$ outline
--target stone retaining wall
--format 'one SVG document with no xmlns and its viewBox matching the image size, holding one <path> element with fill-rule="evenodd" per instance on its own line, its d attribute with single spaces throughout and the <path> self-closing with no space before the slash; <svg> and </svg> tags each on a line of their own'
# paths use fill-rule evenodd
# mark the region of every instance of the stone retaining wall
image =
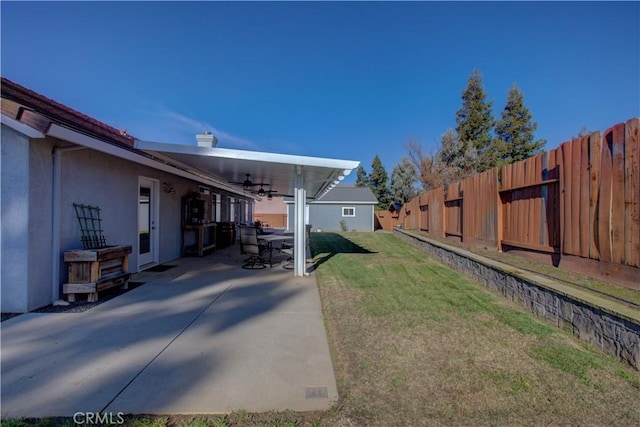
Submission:
<svg viewBox="0 0 640 427">
<path fill-rule="evenodd" d="M 417 247 L 461 273 L 468 276 L 527 308 L 537 315 L 550 321 L 560 328 L 570 331 L 580 338 L 602 349 L 607 353 L 618 357 L 640 371 L 640 321 L 581 299 L 540 283 L 545 280 L 534 280 L 522 274 L 516 274 L 509 272 L 507 267 L 496 262 L 462 250 L 444 245 L 425 237 L 416 235 L 401 229 L 394 229 L 394 235 Z"/>
</svg>

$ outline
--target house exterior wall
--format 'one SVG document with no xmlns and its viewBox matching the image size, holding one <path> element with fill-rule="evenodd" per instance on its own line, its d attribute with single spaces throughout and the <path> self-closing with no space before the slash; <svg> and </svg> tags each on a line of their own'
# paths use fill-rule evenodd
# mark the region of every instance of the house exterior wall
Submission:
<svg viewBox="0 0 640 427">
<path fill-rule="evenodd" d="M 318 204 L 312 203 L 308 204 L 309 208 L 309 223 L 314 230 L 319 229 L 323 231 L 341 231 L 341 226 L 340 222 L 344 219 L 347 230 L 352 231 L 373 231 L 373 205 L 367 204 L 351 204 L 347 202 L 343 203 L 328 203 Z M 294 204 L 288 203 L 288 222 L 287 227 L 291 230 L 294 226 Z M 342 207 L 351 207 L 355 208 L 355 217 L 342 217 Z"/>
<path fill-rule="evenodd" d="M 61 251 L 79 248 L 81 244 L 80 240 L 81 232 L 72 203 L 81 203 L 100 207 L 103 224 L 104 234 L 108 244 L 132 244 L 132 253 L 129 259 L 130 271 L 136 272 L 138 264 L 138 178 L 142 177 L 159 180 L 159 216 L 157 225 L 159 232 L 159 262 L 163 263 L 180 257 L 182 238 L 182 196 L 198 190 L 199 183 L 118 158 L 110 155 L 87 149 L 65 153 L 62 166 Z M 221 222 L 229 221 L 227 213 L 228 193 L 224 191 L 212 190 L 221 195 Z M 174 187 L 175 193 L 167 193 L 161 190 L 165 182 Z M 236 195 L 235 201 L 242 199 Z"/>
<path fill-rule="evenodd" d="M 51 284 L 52 270 L 52 215 L 52 169 L 51 144 L 39 139 L 30 141 L 29 157 L 30 161 L 29 168 L 29 222 L 28 236 L 29 243 L 28 254 L 29 266 L 28 287 L 29 291 L 27 306 L 29 310 L 50 304 L 52 299 L 52 288 Z"/>
<path fill-rule="evenodd" d="M 28 255 L 29 251 L 29 180 L 24 178 L 28 176 L 29 164 L 29 138 L 4 125 L 1 125 L 0 144 L 0 188 L 1 194 L 0 209 L 1 213 L 0 230 L 0 239 L 1 245 L 0 256 L 1 312 L 23 312 L 27 310 L 28 289 L 25 285 L 29 275 Z"/>
<path fill-rule="evenodd" d="M 73 205 L 75 203 L 100 207 L 101 224 L 107 244 L 114 245 L 132 245 L 132 253 L 129 257 L 130 271 L 136 271 L 138 263 L 137 223 L 138 219 L 138 176 L 156 178 L 147 169 L 109 155 L 87 149 L 77 150 L 61 154 L 60 167 L 60 255 L 65 251 L 82 248 L 80 227 Z M 61 261 L 60 268 L 62 283 L 66 282 L 67 275 L 65 263 Z M 163 225 L 160 217 L 161 233 Z"/>
<path fill-rule="evenodd" d="M 284 197 L 274 197 L 270 200 L 264 196 L 261 201 L 256 202 L 253 214 L 253 222 L 260 221 L 264 224 L 270 227 L 277 227 L 275 228 L 287 227 L 287 206 L 284 201 Z"/>
<path fill-rule="evenodd" d="M 67 281 L 67 266 L 63 259 L 64 251 L 82 248 L 80 226 L 72 203 L 99 206 L 105 238 L 109 245 L 132 245 L 132 252 L 129 258 L 129 272 L 138 271 L 138 219 L 139 177 L 157 180 L 159 185 L 158 198 L 158 262 L 163 263 L 180 257 L 182 248 L 182 196 L 197 190 L 203 184 L 110 155 L 86 148 L 58 153 L 60 194 L 59 212 L 60 224 L 53 224 L 53 148 L 69 146 L 67 142 L 50 137 L 32 140 L 2 124 L 1 161 L 2 209 L 0 274 L 2 297 L 2 312 L 27 312 L 49 304 L 52 300 L 53 265 L 57 258 L 59 269 L 59 288 Z M 221 194 L 221 221 L 229 221 L 227 201 L 228 192 L 211 188 L 212 192 Z M 59 250 L 52 250 L 55 232 L 59 234 Z M 174 189 L 173 193 L 163 192 L 163 185 L 166 181 Z M 234 194 L 235 201 L 244 199 Z"/>
</svg>

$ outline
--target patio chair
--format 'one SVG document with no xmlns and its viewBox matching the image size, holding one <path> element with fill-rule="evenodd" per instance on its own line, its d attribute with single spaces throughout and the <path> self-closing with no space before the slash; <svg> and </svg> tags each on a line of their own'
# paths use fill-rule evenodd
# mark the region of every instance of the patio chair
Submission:
<svg viewBox="0 0 640 427">
<path fill-rule="evenodd" d="M 257 230 L 255 227 L 239 226 L 240 236 L 240 246 L 242 255 L 249 255 L 249 258 L 245 260 L 245 264 L 241 267 L 248 269 L 257 269 L 266 268 L 266 264 L 260 255 L 266 250 L 266 246 L 260 244 L 258 240 Z"/>
<path fill-rule="evenodd" d="M 288 269 L 293 269 L 294 265 L 294 246 L 291 244 L 287 242 L 283 242 L 280 249 L 279 249 L 281 253 L 288 255 L 288 256 L 287 260 L 283 263 L 283 268 Z"/>
<path fill-rule="evenodd" d="M 283 242 L 280 249 L 279 249 L 281 253 L 288 255 L 287 260 L 283 263 L 283 268 L 288 269 L 294 269 L 294 247 L 293 243 Z M 306 225 L 305 228 L 306 237 L 307 245 L 308 246 L 310 242 L 310 234 L 312 226 L 310 225 Z"/>
</svg>

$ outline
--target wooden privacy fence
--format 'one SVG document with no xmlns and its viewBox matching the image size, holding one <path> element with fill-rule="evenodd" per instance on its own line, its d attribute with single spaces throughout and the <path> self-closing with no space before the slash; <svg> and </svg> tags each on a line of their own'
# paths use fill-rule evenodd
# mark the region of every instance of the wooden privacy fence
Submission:
<svg viewBox="0 0 640 427">
<path fill-rule="evenodd" d="M 448 237 L 452 236 L 462 239 L 463 221 L 463 194 L 464 194 L 462 182 L 458 182 L 448 186 L 447 189 L 444 202 L 445 208 L 445 227 L 444 234 Z"/>
<path fill-rule="evenodd" d="M 633 119 L 623 123 L 618 124 L 604 132 L 602 139 L 599 132 L 562 144 L 556 154 L 560 161 L 560 188 L 564 190 L 560 195 L 560 213 L 559 217 L 562 253 L 640 268 L 640 151 L 638 133 L 639 119 Z"/>
<path fill-rule="evenodd" d="M 558 258 L 564 255 L 573 256 L 631 267 L 640 267 L 640 146 L 638 129 L 640 118 L 633 118 L 624 123 L 619 123 L 602 133 L 598 131 L 562 144 L 557 148 L 534 157 L 469 177 L 459 182 L 424 193 L 416 197 L 404 206 L 395 225 L 410 229 L 421 229 L 435 236 L 451 238 L 472 245 L 478 245 L 500 249 L 504 247 L 539 252 Z"/>
<path fill-rule="evenodd" d="M 558 165 L 557 150 L 553 150 L 501 168 L 502 180 L 499 190 L 501 210 L 501 225 L 500 230 L 502 235 L 497 237 L 500 244 L 518 248 L 534 250 L 549 253 L 560 253 L 560 235 L 559 182 L 560 166 Z"/>
<path fill-rule="evenodd" d="M 375 211 L 374 219 L 375 219 L 374 229 L 392 230 L 396 223 L 398 216 L 393 214 L 388 211 Z"/>
</svg>

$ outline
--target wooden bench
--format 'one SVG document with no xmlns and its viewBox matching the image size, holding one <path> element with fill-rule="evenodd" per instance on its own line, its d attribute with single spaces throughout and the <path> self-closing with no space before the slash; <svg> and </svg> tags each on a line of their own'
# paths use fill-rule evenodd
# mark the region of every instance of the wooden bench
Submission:
<svg viewBox="0 0 640 427">
<path fill-rule="evenodd" d="M 68 263 L 68 283 L 63 284 L 63 291 L 69 302 L 76 302 L 76 294 L 88 294 L 87 302 L 98 302 L 98 292 L 117 286 L 127 289 L 130 276 L 128 269 L 128 257 L 132 250 L 131 245 L 123 245 L 119 246 L 110 246 L 98 249 L 81 249 L 64 252 L 64 261 Z"/>
</svg>

